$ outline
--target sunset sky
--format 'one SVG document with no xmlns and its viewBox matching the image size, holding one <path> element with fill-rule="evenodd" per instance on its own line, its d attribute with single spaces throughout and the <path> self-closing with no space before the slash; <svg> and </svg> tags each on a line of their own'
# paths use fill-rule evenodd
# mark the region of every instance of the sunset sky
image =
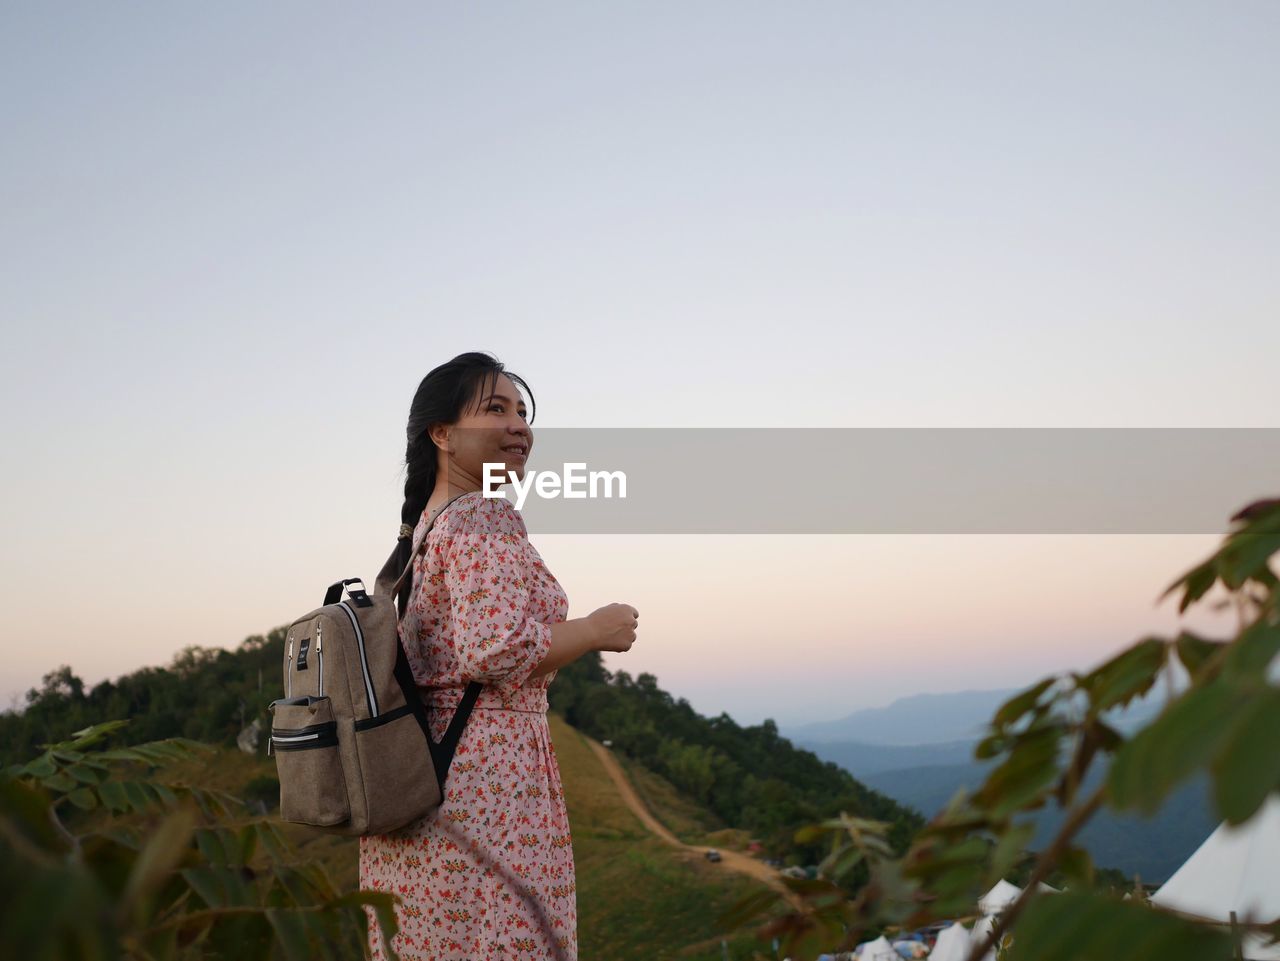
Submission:
<svg viewBox="0 0 1280 961">
<path fill-rule="evenodd" d="M 406 413 L 421 376 L 463 350 L 490 350 L 532 386 L 540 427 L 1275 427 L 1280 326 L 1280 60 L 1274 56 L 1280 6 L 1268 3 L 1125 5 L 750 3 L 352 5 L 9 4 L 0 14 L 0 182 L 4 328 L 0 375 L 5 460 L 0 571 L 8 588 L 0 707 L 14 707 L 46 671 L 66 662 L 89 684 L 169 660 L 185 644 L 231 647 L 317 607 L 328 583 L 357 574 L 371 583 L 398 532 Z M 605 656 L 609 668 L 648 672 L 703 713 L 788 723 L 833 718 L 914 693 L 1027 685 L 1050 671 L 1087 668 L 1143 634 L 1176 629 L 1175 605 L 1158 594 L 1217 544 L 1216 535 L 567 535 L 530 528 L 531 539 L 568 593 L 573 618 L 616 600 L 637 606 L 643 624 L 632 652 Z M 742 484 L 812 496 L 822 464 L 771 460 L 685 477 L 691 500 Z M 1280 477 L 1258 477 L 1251 496 L 1280 493 Z M 1198 627 L 1231 626 L 1206 612 Z"/>
</svg>

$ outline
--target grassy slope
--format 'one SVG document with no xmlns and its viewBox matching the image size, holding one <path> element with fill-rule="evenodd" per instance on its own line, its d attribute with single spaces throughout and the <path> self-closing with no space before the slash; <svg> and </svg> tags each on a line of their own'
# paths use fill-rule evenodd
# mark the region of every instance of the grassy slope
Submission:
<svg viewBox="0 0 1280 961">
<path fill-rule="evenodd" d="M 722 961 L 717 917 L 737 900 L 761 888 L 757 882 L 708 862 L 698 854 L 678 851 L 650 834 L 631 812 L 589 748 L 586 737 L 552 712 L 549 719 L 570 817 L 578 890 L 580 961 L 658 961 L 668 957 L 686 961 Z M 723 825 L 711 814 L 679 794 L 668 782 L 633 762 L 622 759 L 629 777 L 656 817 L 684 841 L 725 847 Z M 308 860 L 320 860 L 339 889 L 354 890 L 358 885 L 357 839 L 313 832 L 301 826 L 281 825 Z M 174 766 L 173 777 L 236 793 L 255 776 L 276 774 L 274 759 L 221 749 L 205 770 Z M 729 940 L 729 957 L 736 960 L 749 958 L 756 944 L 744 930 Z"/>
<path fill-rule="evenodd" d="M 578 884 L 580 950 L 582 961 L 609 959 L 645 961 L 676 957 L 699 961 L 718 961 L 721 957 L 716 917 L 738 899 L 761 888 L 756 882 L 706 861 L 700 854 L 678 851 L 649 833 L 629 810 L 589 748 L 585 736 L 551 714 L 552 735 L 565 787 L 573 835 Z M 680 837 L 687 833 L 681 812 L 689 810 L 666 782 L 650 774 L 654 783 L 661 782 L 676 802 L 671 808 L 659 807 L 653 813 Z M 749 938 L 731 941 L 731 958 L 749 957 Z M 704 945 L 703 950 L 682 951 L 691 945 Z"/>
<path fill-rule="evenodd" d="M 683 795 L 670 782 L 624 755 L 615 753 L 616 758 L 627 774 L 635 791 L 651 811 L 674 835 L 687 844 L 695 845 L 735 847 L 724 843 L 722 837 L 728 828 L 717 815 Z M 737 832 L 744 836 L 747 832 Z"/>
</svg>

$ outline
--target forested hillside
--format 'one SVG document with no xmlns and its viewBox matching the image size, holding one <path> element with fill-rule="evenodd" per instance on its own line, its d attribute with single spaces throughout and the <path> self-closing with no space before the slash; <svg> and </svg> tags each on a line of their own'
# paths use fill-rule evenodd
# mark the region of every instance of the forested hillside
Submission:
<svg viewBox="0 0 1280 961">
<path fill-rule="evenodd" d="M 561 671 L 551 688 L 551 706 L 577 729 L 612 745 L 661 775 L 694 800 L 710 808 L 728 824 L 751 831 L 773 855 L 813 864 L 826 854 L 825 849 L 795 844 L 792 836 L 797 826 L 845 812 L 892 823 L 891 840 L 895 849 L 904 850 L 910 838 L 924 823 L 923 816 L 857 781 L 848 772 L 781 737 L 772 719 L 755 726 L 741 727 L 726 713 L 710 719 L 697 713 L 683 698 L 675 699 L 659 687 L 655 676 L 643 672 L 633 679 L 626 671 L 608 672 L 596 655 L 580 659 Z"/>
</svg>

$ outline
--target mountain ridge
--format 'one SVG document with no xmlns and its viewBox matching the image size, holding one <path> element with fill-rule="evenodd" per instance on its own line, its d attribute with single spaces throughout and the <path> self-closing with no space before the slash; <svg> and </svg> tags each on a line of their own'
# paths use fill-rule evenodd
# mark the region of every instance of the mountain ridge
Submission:
<svg viewBox="0 0 1280 961">
<path fill-rule="evenodd" d="M 992 717 L 1004 702 L 1030 687 L 1030 683 L 1023 687 L 918 693 L 901 697 L 881 707 L 860 709 L 833 720 L 787 725 L 779 730 L 797 745 L 840 742 L 912 748 L 981 739 Z M 1122 730 L 1130 730 L 1148 720 L 1160 710 L 1167 695 L 1163 685 L 1157 685 L 1145 697 L 1135 699 L 1131 704 L 1104 713 L 1112 724 Z"/>
</svg>

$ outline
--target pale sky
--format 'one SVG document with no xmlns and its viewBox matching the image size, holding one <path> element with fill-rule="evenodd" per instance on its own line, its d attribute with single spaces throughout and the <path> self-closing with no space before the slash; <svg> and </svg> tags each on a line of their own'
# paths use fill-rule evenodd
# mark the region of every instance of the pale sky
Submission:
<svg viewBox="0 0 1280 961">
<path fill-rule="evenodd" d="M 8 589 L 0 706 L 9 706 L 53 667 L 68 662 L 88 684 L 168 660 L 185 644 L 232 647 L 314 608 L 332 580 L 377 574 L 398 529 L 406 412 L 421 376 L 462 350 L 490 350 L 534 388 L 539 427 L 1276 427 L 1280 288 L 1280 4 L 746 4 L 281 4 L 9 4 L 0 11 L 0 234 L 4 477 L 0 569 Z M 609 668 L 648 672 L 703 713 L 791 723 L 835 717 L 917 692 L 1021 686 L 1051 671 L 1085 668 L 1146 633 L 1176 629 L 1172 603 L 1154 606 L 1161 589 L 1213 549 L 1215 536 L 573 536 L 529 533 L 569 596 L 573 618 L 616 600 L 637 606 L 644 626 L 631 653 L 605 655 Z M 691 498 L 729 482 L 813 490 L 819 465 L 761 460 L 723 478 L 688 477 Z"/>
</svg>

